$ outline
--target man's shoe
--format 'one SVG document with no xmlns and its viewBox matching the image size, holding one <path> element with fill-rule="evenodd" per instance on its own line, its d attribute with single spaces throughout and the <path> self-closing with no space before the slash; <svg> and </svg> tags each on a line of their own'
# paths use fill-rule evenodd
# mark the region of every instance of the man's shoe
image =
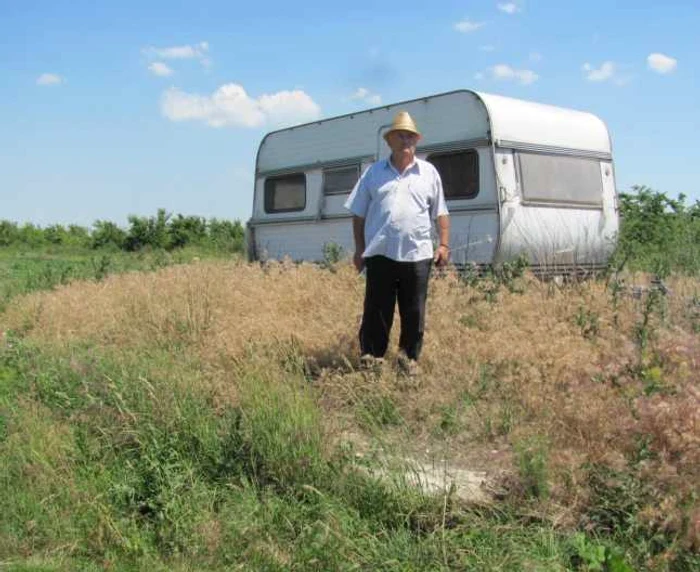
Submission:
<svg viewBox="0 0 700 572">
<path fill-rule="evenodd" d="M 379 374 L 382 370 L 384 363 L 384 358 L 374 356 L 370 354 L 365 354 L 360 357 L 360 369 L 363 371 Z"/>
<path fill-rule="evenodd" d="M 409 377 L 416 377 L 421 373 L 421 369 L 417 361 L 410 358 L 403 352 L 398 355 L 398 365 L 400 372 Z"/>
</svg>

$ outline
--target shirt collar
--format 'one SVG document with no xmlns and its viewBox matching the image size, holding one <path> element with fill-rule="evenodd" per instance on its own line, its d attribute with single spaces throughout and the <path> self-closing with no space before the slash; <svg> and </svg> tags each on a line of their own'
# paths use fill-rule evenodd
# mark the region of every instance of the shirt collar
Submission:
<svg viewBox="0 0 700 572">
<path fill-rule="evenodd" d="M 404 172 L 408 172 L 414 170 L 418 174 L 420 174 L 420 168 L 418 160 L 415 156 L 413 162 L 408 166 Z M 385 167 L 390 169 L 397 173 L 398 171 L 391 162 L 391 155 L 385 159 Z"/>
</svg>

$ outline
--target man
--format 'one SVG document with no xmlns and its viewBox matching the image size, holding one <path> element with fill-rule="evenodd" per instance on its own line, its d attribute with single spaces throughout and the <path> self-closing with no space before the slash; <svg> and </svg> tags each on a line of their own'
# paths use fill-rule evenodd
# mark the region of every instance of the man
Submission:
<svg viewBox="0 0 700 572">
<path fill-rule="evenodd" d="M 391 151 L 390 157 L 373 164 L 362 176 L 345 204 L 346 208 L 352 212 L 355 247 L 354 264 L 359 273 L 365 267 L 367 276 L 364 311 L 359 335 L 363 365 L 382 359 L 386 351 L 393 320 L 395 303 L 398 299 L 401 328 L 399 344 L 399 364 L 409 376 L 418 373 L 417 361 L 422 349 L 428 281 L 432 264 L 445 265 L 449 258 L 449 218 L 439 174 L 433 165 L 414 156 L 421 136 L 411 116 L 402 110 L 395 117 L 384 137 Z M 433 249 L 431 234 L 433 220 L 437 221 L 439 239 L 437 249 Z"/>
</svg>

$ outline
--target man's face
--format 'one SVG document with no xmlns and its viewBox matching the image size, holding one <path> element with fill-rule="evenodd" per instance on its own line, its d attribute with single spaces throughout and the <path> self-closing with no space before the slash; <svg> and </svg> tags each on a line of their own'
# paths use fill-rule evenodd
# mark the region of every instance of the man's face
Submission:
<svg viewBox="0 0 700 572">
<path fill-rule="evenodd" d="M 387 138 L 387 142 L 393 154 L 398 156 L 403 155 L 413 158 L 415 154 L 417 144 L 421 136 L 409 131 L 397 130 L 388 134 Z"/>
</svg>

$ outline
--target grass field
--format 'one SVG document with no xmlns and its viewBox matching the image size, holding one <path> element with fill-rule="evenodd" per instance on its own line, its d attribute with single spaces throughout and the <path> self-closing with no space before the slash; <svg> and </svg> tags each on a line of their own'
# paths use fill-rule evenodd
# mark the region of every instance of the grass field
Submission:
<svg viewBox="0 0 700 572">
<path fill-rule="evenodd" d="M 215 253 L 189 248 L 166 252 L 162 250 L 144 251 L 136 253 L 128 253 L 116 250 L 87 250 L 82 248 L 46 247 L 33 249 L 26 247 L 0 247 L 0 310 L 3 310 L 7 302 L 15 296 L 39 290 L 51 289 L 78 280 L 92 280 L 99 281 L 112 274 L 133 271 L 146 271 L 158 269 L 169 265 L 189 262 L 194 258 L 204 257 L 213 258 Z"/>
<path fill-rule="evenodd" d="M 250 265 L 236 259 L 200 259 L 192 252 L 178 255 L 111 255 L 106 263 L 94 255 L 0 254 L 0 569 L 17 570 L 315 570 L 355 569 L 388 570 L 700 570 L 700 282 L 695 278 L 669 277 L 667 295 L 641 275 L 557 286 L 525 276 L 465 278 L 446 271 L 431 281 L 422 375 L 416 384 L 397 373 L 392 354 L 384 371 L 359 372 L 356 339 L 364 285 L 347 263 L 327 268 L 288 264 Z M 437 490 L 414 486 L 424 467 L 443 477 Z M 480 475 L 479 494 L 467 494 L 453 474 Z"/>
</svg>

